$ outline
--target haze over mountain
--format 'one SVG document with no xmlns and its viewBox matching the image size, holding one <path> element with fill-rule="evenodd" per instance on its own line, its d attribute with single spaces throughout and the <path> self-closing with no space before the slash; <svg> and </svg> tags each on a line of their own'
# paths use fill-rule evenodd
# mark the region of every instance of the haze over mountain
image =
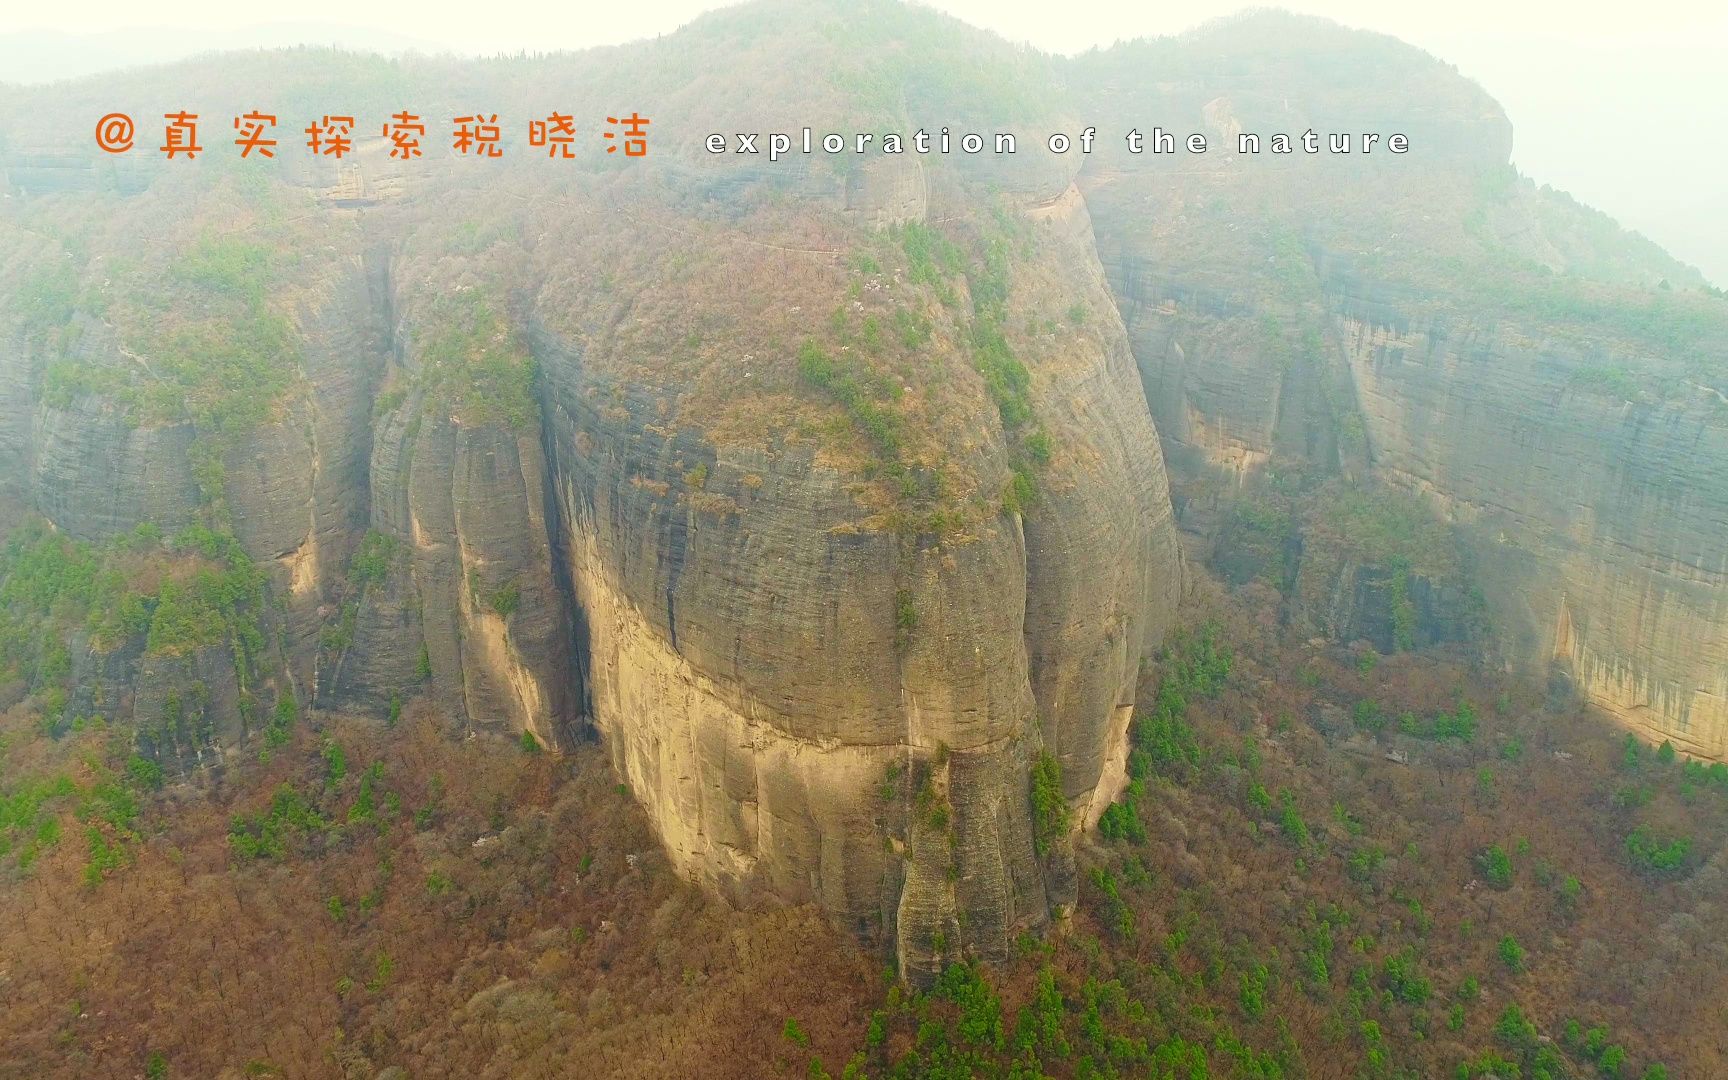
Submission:
<svg viewBox="0 0 1728 1080">
<path fill-rule="evenodd" d="M 1397 36 L 1436 54 L 1485 86 L 1518 121 L 1512 161 L 1539 183 L 1555 185 L 1651 237 L 1722 285 L 1728 282 L 1728 215 L 1721 214 L 1718 177 L 1728 171 L 1728 150 L 1707 136 L 1709 103 L 1728 94 L 1719 58 L 1728 52 L 1728 14 L 1683 0 L 1665 0 L 1634 15 L 1613 9 L 1572 9 L 1560 16 L 1539 6 L 1512 8 L 1479 0 L 1432 9 L 1389 6 L 1364 0 L 1310 0 L 1294 10 Z M 269 21 L 230 6 L 181 0 L 154 8 L 156 25 L 143 26 L 132 8 L 98 3 L 0 17 L 0 81 L 39 82 L 176 59 L 215 49 L 327 44 L 394 55 L 406 51 L 474 56 L 555 51 L 616 44 L 671 32 L 713 5 L 709 0 L 657 0 L 624 8 L 546 12 L 543 8 L 492 4 L 484 19 L 428 11 L 412 4 L 371 4 L 364 20 L 348 5 L 316 3 L 296 9 L 303 22 Z M 1072 54 L 1136 37 L 1177 34 L 1242 6 L 1217 0 L 1174 6 L 1123 5 L 1115 0 L 1083 0 L 1057 10 L 1040 3 L 951 0 L 933 6 L 1045 51 Z"/>
<path fill-rule="evenodd" d="M 5 81 L 27 85 L 56 82 L 137 67 L 166 64 L 209 52 L 280 48 L 303 45 L 325 46 L 390 55 L 412 51 L 429 52 L 445 51 L 428 39 L 374 28 L 331 23 L 280 22 L 228 28 L 173 26 L 140 26 L 89 32 L 33 28 L 0 33 L 0 69 Z"/>
</svg>

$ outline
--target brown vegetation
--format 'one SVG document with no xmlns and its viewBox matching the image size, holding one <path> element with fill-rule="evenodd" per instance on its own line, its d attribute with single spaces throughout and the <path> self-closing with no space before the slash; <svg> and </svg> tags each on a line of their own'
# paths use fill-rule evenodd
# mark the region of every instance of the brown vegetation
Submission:
<svg viewBox="0 0 1728 1080">
<path fill-rule="evenodd" d="M 1595 1075 L 1592 1052 L 1566 1030 L 1604 1026 L 1630 1077 L 1659 1062 L 1683 1076 L 1721 1070 L 1722 913 L 1713 901 L 1728 795 L 1713 779 L 1584 715 L 1549 715 L 1534 694 L 1442 653 L 1370 654 L 1284 643 L 1251 589 L 1228 598 L 1205 589 L 1194 615 L 1233 656 L 1221 693 L 1187 701 L 1192 756 L 1149 760 L 1133 809 L 1146 838 L 1088 838 L 1081 909 L 1045 945 L 1028 940 L 1019 961 L 980 973 L 960 969 L 930 994 L 888 989 L 877 958 L 844 943 L 813 909 L 732 912 L 673 877 L 631 801 L 594 748 L 561 758 L 490 740 L 450 743 L 436 718 L 411 706 L 395 729 L 338 717 L 306 722 L 264 763 L 238 756 L 198 782 L 157 793 L 134 781 L 141 809 L 130 828 L 107 825 L 93 791 L 125 770 L 126 738 L 101 729 L 49 740 L 20 708 L 7 716 L 3 792 L 12 796 L 31 778 L 68 775 L 74 791 L 46 802 L 63 835 L 22 868 L 13 849 L 0 895 L 6 1076 L 136 1075 L 158 1053 L 174 1075 L 365 1076 L 396 1064 L 417 1076 L 635 1075 L 803 1076 L 813 1060 L 881 1076 L 1006 1074 L 1017 1055 L 1055 1076 L 1133 1074 L 1345 1077 L 1446 1075 L 1489 1052 L 1519 1060 L 1500 1023 L 1515 1005 L 1576 1075 Z M 250 854 L 229 832 L 258 835 L 285 785 L 323 825 L 283 828 L 281 854 Z M 1692 842 L 1679 868 L 1657 871 L 1630 855 L 1626 837 L 1638 826 Z M 1049 1015 L 1063 1039 L 1025 1050 L 1022 1016 Z M 99 827 L 121 854 L 102 860 L 83 830 Z M 1463 735 L 1435 736 L 1434 716 L 1462 717 Z M 1170 1063 L 1195 1052 L 1211 1071 L 1186 1073 Z M 1037 998 L 1046 971 L 1056 997 Z"/>
<path fill-rule="evenodd" d="M 593 747 L 564 758 L 525 753 L 511 741 L 449 742 L 434 719 L 410 708 L 396 729 L 335 718 L 301 730 L 265 764 L 239 759 L 200 782 L 148 796 L 121 864 L 88 883 L 86 846 L 69 797 L 60 801 L 64 836 L 22 872 L 8 859 L 0 899 L 1 1076 L 135 1076 L 159 1053 L 173 1076 L 371 1076 L 394 1064 L 417 1076 L 564 1076 L 577 1062 L 588 1076 L 633 1076 L 650 1060 L 668 1075 L 759 1076 L 775 1072 L 785 1018 L 795 1015 L 817 1049 L 836 1056 L 862 1024 L 859 1002 L 879 992 L 879 964 L 850 951 L 810 909 L 733 912 L 673 877 L 630 800 Z M 10 795 L 25 777 L 68 773 L 82 785 L 99 769 L 111 736 L 100 731 L 56 742 L 37 736 L 17 710 L 7 717 L 3 790 Z M 296 834 L 283 857 L 246 858 L 228 840 L 233 816 L 265 813 L 279 787 L 289 784 L 335 827 Z M 372 819 L 357 811 L 368 768 L 377 763 Z M 332 782 L 332 746 L 341 746 L 342 779 Z"/>
</svg>

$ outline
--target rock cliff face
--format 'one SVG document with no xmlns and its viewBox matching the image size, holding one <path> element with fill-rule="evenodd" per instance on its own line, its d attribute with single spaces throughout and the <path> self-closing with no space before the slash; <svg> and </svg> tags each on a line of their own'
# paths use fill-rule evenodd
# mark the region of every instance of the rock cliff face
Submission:
<svg viewBox="0 0 1728 1080">
<path fill-rule="evenodd" d="M 190 576 L 199 557 L 185 529 L 231 538 L 266 574 L 259 649 L 239 647 L 251 623 L 175 645 L 150 624 L 170 601 L 144 591 L 142 622 L 74 642 L 83 709 L 137 724 L 142 744 L 187 767 L 214 759 L 303 704 L 393 716 L 407 698 L 431 697 L 458 728 L 531 733 L 542 746 L 597 735 L 683 871 L 741 900 L 818 901 L 854 932 L 891 946 L 909 974 L 929 974 L 957 955 L 998 956 L 1077 894 L 1070 841 L 1125 785 L 1128 723 L 1142 667 L 1171 625 L 1181 570 L 1160 447 L 1074 178 L 1076 165 L 1033 149 L 1012 159 L 713 162 L 698 150 L 702 125 L 743 123 L 715 110 L 754 62 L 742 52 L 687 78 L 690 52 L 744 30 L 791 26 L 767 8 L 741 10 L 651 47 L 626 68 L 663 150 L 632 173 L 582 170 L 552 182 L 539 161 L 474 177 L 446 168 L 402 171 L 357 213 L 299 168 L 258 187 L 156 175 L 85 248 L 81 268 L 49 290 L 29 276 L 66 252 L 47 241 L 7 277 L 53 309 L 45 320 L 17 305 L 1 370 L 0 453 L 10 497 L 119 566 L 164 559 Z M 994 92 L 1016 84 L 1039 126 L 1055 123 L 1047 64 L 945 20 L 885 4 L 861 25 L 838 6 L 821 6 L 835 82 L 787 86 L 785 123 L 890 123 L 905 130 L 994 112 Z M 921 50 L 895 95 L 858 95 L 880 46 L 902 32 Z M 139 230 L 156 236 L 162 256 L 106 285 L 99 265 Z M 1060 808 L 1033 812 L 1033 767 L 1058 778 Z M 616 82 L 602 60 L 573 85 L 584 101 Z M 242 342 L 183 364 L 208 329 Z M 936 77 L 932 60 L 971 55 L 965 79 Z M 253 245 L 230 228 L 250 221 L 266 232 Z"/>
<path fill-rule="evenodd" d="M 1212 131 L 1403 130 L 1412 136 L 1408 159 L 1267 160 L 1229 153 L 1202 165 L 1102 156 L 1082 175 L 1104 259 L 1174 471 L 1173 488 L 1187 528 L 1229 543 L 1232 502 L 1273 477 L 1332 475 L 1419 497 L 1456 529 L 1474 584 L 1412 577 L 1405 598 L 1430 625 L 1420 641 L 1459 636 L 1473 606 L 1486 605 L 1490 657 L 1603 707 L 1649 738 L 1710 758 L 1728 752 L 1724 718 L 1728 485 L 1720 464 L 1728 446 L 1722 365 L 1728 317 L 1719 299 L 1665 293 L 1698 275 L 1609 230 L 1576 206 L 1508 176 L 1509 126 L 1492 102 L 1429 57 L 1385 43 L 1376 64 L 1403 59 L 1404 72 L 1387 82 L 1351 58 L 1376 47 L 1370 37 L 1276 14 L 1170 44 L 1159 85 L 1127 84 L 1122 74 L 1146 46 L 1125 47 L 1088 62 L 1099 81 L 1116 89 L 1098 108 Z M 1317 568 L 1311 543 L 1287 585 L 1296 622 L 1336 637 L 1392 646 L 1389 568 L 1330 556 Z M 1321 76 L 1278 90 L 1257 81 L 1298 50 Z"/>
<path fill-rule="evenodd" d="M 1036 856 L 1028 788 L 1032 761 L 1043 751 L 1057 758 L 1076 820 L 1096 816 L 1123 783 L 1127 723 L 1142 659 L 1162 637 L 1173 611 L 1179 569 L 1158 447 L 1091 248 L 1084 208 L 1073 189 L 1032 209 L 1012 210 L 1038 254 L 1013 270 L 1010 296 L 1048 286 L 1042 305 L 1090 303 L 1098 326 L 1025 344 L 1034 381 L 1034 411 L 1057 449 L 1040 479 L 1041 500 L 1024 514 L 992 504 L 955 528 L 879 527 L 857 472 L 785 429 L 721 434 L 667 421 L 691 413 L 692 387 L 646 384 L 604 336 L 543 328 L 536 337 L 569 579 L 585 629 L 590 713 L 619 770 L 658 823 L 676 862 L 744 897 L 764 890 L 787 899 L 818 899 L 863 932 L 896 931 L 903 964 L 918 971 L 963 944 L 992 954 L 1074 896 L 1060 835 L 1045 867 Z M 1008 474 L 999 426 L 972 413 L 954 470 L 993 478 L 980 486 L 993 493 Z M 571 297 L 550 287 L 537 298 L 548 323 L 571 325 Z M 977 378 L 937 344 L 919 358 L 957 381 Z M 856 276 L 815 255 L 807 273 L 842 287 Z M 751 306 L 775 307 L 775 274 L 765 268 Z M 889 271 L 865 275 L 864 287 L 911 290 Z"/>
<path fill-rule="evenodd" d="M 1715 391 L 1702 388 L 1673 401 L 1630 400 L 1592 387 L 1578 376 L 1602 360 L 1548 342 L 1533 343 L 1504 327 L 1405 322 L 1384 309 L 1371 313 L 1341 310 L 1336 323 L 1356 384 L 1377 478 L 1427 497 L 1484 552 L 1478 566 L 1504 660 L 1537 676 L 1551 674 L 1657 741 L 1670 738 L 1683 751 L 1719 760 L 1728 753 L 1728 498 L 1728 426 Z"/>
<path fill-rule="evenodd" d="M 382 85 L 368 68 L 310 75 L 286 56 L 257 58 L 246 87 L 311 101 L 333 84 L 390 97 L 408 86 L 431 115 L 483 82 L 522 117 L 559 95 L 601 117 L 624 89 L 655 121 L 649 158 L 548 163 L 515 146 L 501 163 L 387 163 L 374 145 L 349 175 L 302 161 L 275 173 L 72 170 L 87 191 L 15 200 L 0 268 L 0 510 L 38 515 L 100 567 L 119 616 L 49 607 L 5 613 L 63 637 L 70 660 L 33 653 L 13 666 L 38 694 L 68 680 L 66 710 L 132 722 L 144 749 L 191 769 L 290 721 L 299 705 L 394 716 L 408 698 L 431 698 L 459 732 L 492 731 L 554 747 L 597 736 L 685 873 L 739 899 L 815 900 L 920 975 L 961 954 L 993 956 L 1076 897 L 1071 842 L 1122 791 L 1136 684 L 1173 619 L 1182 568 L 1166 455 L 1182 526 L 1213 539 L 1221 569 L 1276 582 L 1294 628 L 1393 649 L 1467 638 L 1511 665 L 1563 681 L 1690 751 L 1727 754 L 1722 386 L 1617 324 L 1593 339 L 1538 290 L 1512 311 L 1465 287 L 1492 258 L 1564 269 L 1595 252 L 1572 212 L 1504 178 L 1510 127 L 1479 90 L 1387 43 L 1270 15 L 1227 34 L 1117 49 L 1069 68 L 900 5 L 765 5 L 720 14 L 654 44 L 519 67 L 416 62 Z M 1036 145 L 1080 116 L 1126 129 L 1185 118 L 1220 137 L 1317 126 L 1410 133 L 1412 158 L 1361 162 L 1054 156 Z M 701 150 L 708 131 L 996 126 L 1004 116 L 1022 133 L 1018 155 L 756 158 Z M 1289 69 L 1309 32 L 1385 97 Z M 162 78 L 232 81 L 221 60 L 195 62 Z M 1613 258 L 1617 304 L 1651 261 Z M 1419 499 L 1459 527 L 1434 533 L 1408 509 Z M 1668 379 L 1618 397 L 1622 367 Z M 17 146 L 53 138 L 20 115 Z M 1461 255 L 1428 256 L 1459 233 L 1475 238 Z M 1034 811 L 1034 772 L 1061 797 Z M 1410 494 L 1390 512 L 1361 488 Z"/>
</svg>

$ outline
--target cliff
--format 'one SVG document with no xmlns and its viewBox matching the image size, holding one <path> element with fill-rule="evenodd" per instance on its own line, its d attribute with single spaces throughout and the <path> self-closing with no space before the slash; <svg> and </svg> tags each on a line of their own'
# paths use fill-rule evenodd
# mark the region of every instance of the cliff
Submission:
<svg viewBox="0 0 1728 1080">
<path fill-rule="evenodd" d="M 379 62 L 337 54 L 211 57 L 8 104 L 15 195 L 0 213 L 0 507 L 18 527 L 0 565 L 3 692 L 38 695 L 66 725 L 97 716 L 133 726 L 140 750 L 186 770 L 274 742 L 305 706 L 395 719 L 406 700 L 428 698 L 458 733 L 491 732 L 554 748 L 597 737 L 682 872 L 740 900 L 814 901 L 920 976 L 961 955 L 997 956 L 1076 898 L 1072 841 L 1123 791 L 1136 688 L 1172 622 L 1183 568 L 1177 520 L 1227 578 L 1271 581 L 1292 629 L 1394 649 L 1463 642 L 1509 667 L 1560 681 L 1691 752 L 1724 756 L 1724 520 L 1720 300 L 1654 288 L 1686 272 L 1507 173 L 1510 125 L 1480 90 L 1397 44 L 1279 15 L 1061 63 L 900 4 L 774 4 L 724 11 L 650 44 L 537 60 Z M 178 94 L 197 85 L 206 115 L 327 100 L 456 116 L 481 93 L 518 120 L 557 105 L 591 123 L 625 105 L 653 118 L 648 157 L 606 156 L 597 137 L 571 162 L 512 141 L 501 160 L 392 160 L 373 139 L 345 166 L 288 150 L 279 162 L 129 160 L 116 169 L 48 121 Z M 1112 131 L 1189 122 L 1207 131 L 1404 130 L 1415 149 L 1399 160 L 1131 159 L 1109 138 L 1091 158 L 1041 148 L 1082 116 Z M 702 150 L 708 132 L 795 130 L 1013 129 L 1017 155 L 755 157 Z"/>
<path fill-rule="evenodd" d="M 1172 620 L 1181 569 L 1159 445 L 1069 163 L 1035 150 L 1012 160 L 805 162 L 774 167 L 700 153 L 698 134 L 766 121 L 735 97 L 758 53 L 821 42 L 831 78 L 784 88 L 782 122 L 929 124 L 994 113 L 997 92 L 1011 88 L 1037 126 L 1056 123 L 1048 64 L 946 20 L 885 5 L 870 20 L 822 7 L 826 38 L 789 30 L 771 7 L 733 11 L 631 55 L 495 76 L 521 106 L 576 69 L 575 104 L 629 85 L 662 150 L 626 168 L 507 160 L 483 175 L 428 160 L 420 172 L 361 156 L 368 180 L 332 195 L 323 170 L 157 175 L 142 194 L 99 193 L 110 216 L 70 244 L 40 224 L 72 211 L 47 196 L 24 217 L 43 242 L 13 273 L 50 311 L 14 306 L 1 446 L 21 500 L 48 523 L 39 550 L 111 572 L 140 615 L 90 645 L 100 600 L 30 616 L 71 635 L 78 685 L 99 658 L 113 691 L 74 705 L 156 732 L 167 694 L 197 698 L 196 720 L 160 739 L 186 767 L 268 734 L 302 704 L 395 718 L 405 700 L 427 695 L 462 729 L 525 733 L 547 746 L 595 734 L 657 828 L 676 866 L 739 900 L 818 901 L 851 931 L 891 944 L 906 972 L 925 975 L 958 955 L 997 956 L 1076 897 L 1070 841 L 1124 786 L 1128 722 L 1142 668 Z M 223 607 L 187 650 L 151 641 L 166 601 L 140 564 L 190 566 L 202 534 L 236 545 L 262 572 L 256 598 Z M 303 92 L 304 68 L 267 58 L 259 74 L 288 97 Z M 688 80 L 686 58 L 735 35 L 750 43 Z M 23 666 L 40 693 L 61 675 L 33 654 Z M 414 79 L 431 102 L 449 93 L 442 67 Z M 936 64 L 950 54 L 974 58 L 959 78 Z M 142 237 L 150 256 L 134 264 L 118 254 Z M 1034 771 L 1056 790 L 1034 811 Z M 863 92 L 888 74 L 901 88 Z"/>
<path fill-rule="evenodd" d="M 1213 132 L 1227 147 L 1216 159 L 1170 162 L 1106 153 L 1089 162 L 1080 184 L 1094 212 L 1101 251 L 1169 458 L 1181 519 L 1225 565 L 1243 559 L 1243 539 L 1267 540 L 1241 522 L 1302 488 L 1294 521 L 1275 522 L 1292 549 L 1284 613 L 1296 627 L 1395 649 L 1394 616 L 1429 624 L 1403 643 L 1467 638 L 1490 661 L 1606 709 L 1646 737 L 1710 759 L 1728 754 L 1724 673 L 1728 490 L 1720 464 L 1728 446 L 1728 387 L 1721 358 L 1728 347 L 1728 306 L 1690 270 L 1561 195 L 1518 178 L 1507 163 L 1512 129 L 1494 102 L 1442 64 L 1406 45 L 1274 12 L 1166 41 L 1125 46 L 1077 62 L 1076 82 L 1097 87 L 1095 116 Z M 1300 521 L 1329 477 L 1420 501 L 1453 535 L 1389 541 L 1365 564 L 1351 542 L 1384 523 L 1363 517 L 1345 536 Z M 1233 131 L 1300 131 L 1408 131 L 1409 155 L 1269 159 L 1234 153 Z M 1131 73 L 1156 62 L 1162 78 L 1136 81 Z M 1410 570 L 1443 547 L 1444 567 Z"/>
</svg>

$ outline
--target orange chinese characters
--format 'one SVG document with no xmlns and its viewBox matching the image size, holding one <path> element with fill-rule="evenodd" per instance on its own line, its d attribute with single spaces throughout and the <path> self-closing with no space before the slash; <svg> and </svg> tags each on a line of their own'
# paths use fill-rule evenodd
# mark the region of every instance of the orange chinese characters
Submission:
<svg viewBox="0 0 1728 1080">
<path fill-rule="evenodd" d="M 486 115 L 476 114 L 454 118 L 453 148 L 459 153 L 495 158 L 503 155 L 499 142 L 501 132 L 497 122 L 497 114 Z"/>
<path fill-rule="evenodd" d="M 534 147 L 546 147 L 549 157 L 568 159 L 573 157 L 572 146 L 576 130 L 573 116 L 554 112 L 544 121 L 529 121 L 529 146 Z"/>
<path fill-rule="evenodd" d="M 392 115 L 391 121 L 384 124 L 381 134 L 393 142 L 389 157 L 405 160 L 422 156 L 419 139 L 427 132 L 420 116 L 403 111 Z"/>
<path fill-rule="evenodd" d="M 355 120 L 352 116 L 337 116 L 325 115 L 322 120 L 311 123 L 305 130 L 308 137 L 307 147 L 316 155 L 320 153 L 340 159 L 352 150 L 352 132 Z"/>
<path fill-rule="evenodd" d="M 197 125 L 198 115 L 182 111 L 163 115 L 166 121 L 164 145 L 160 149 L 170 160 L 183 153 L 191 160 L 204 149 L 197 143 Z"/>
<path fill-rule="evenodd" d="M 652 121 L 633 112 L 630 116 L 620 119 L 615 117 L 607 116 L 607 122 L 613 125 L 624 124 L 628 125 L 622 141 L 626 155 L 630 157 L 646 156 L 647 151 L 645 126 Z M 618 148 L 616 142 L 607 144 L 607 153 L 614 153 Z M 613 140 L 617 137 L 614 132 L 608 131 L 602 134 L 606 140 Z"/>
<path fill-rule="evenodd" d="M 249 157 L 255 149 L 261 157 L 273 158 L 278 141 L 265 135 L 266 129 L 273 132 L 277 123 L 276 115 L 251 112 L 234 118 L 233 125 L 239 134 L 234 141 L 241 149 L 241 158 Z"/>
</svg>

